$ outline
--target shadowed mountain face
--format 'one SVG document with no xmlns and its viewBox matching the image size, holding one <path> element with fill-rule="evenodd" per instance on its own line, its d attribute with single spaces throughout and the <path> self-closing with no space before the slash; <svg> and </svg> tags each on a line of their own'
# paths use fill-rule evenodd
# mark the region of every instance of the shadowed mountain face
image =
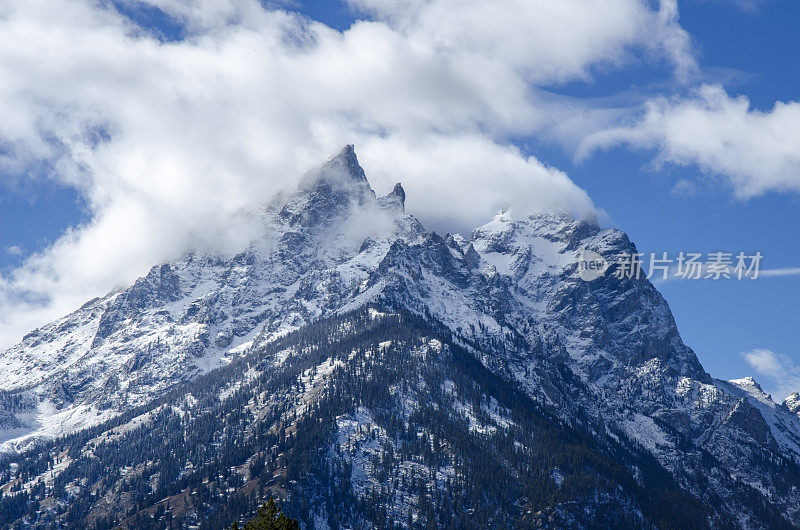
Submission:
<svg viewBox="0 0 800 530">
<path fill-rule="evenodd" d="M 248 512 L 256 501 L 277 494 L 293 516 L 313 527 L 524 526 L 790 527 L 800 519 L 800 421 L 794 399 L 778 406 L 751 378 L 726 382 L 712 379 L 681 340 L 666 301 L 646 279 L 618 279 L 613 268 L 590 282 L 578 277 L 578 261 L 587 248 L 610 261 L 636 249 L 624 233 L 564 214 L 540 214 L 517 220 L 504 211 L 468 236 L 429 234 L 405 208 L 405 193 L 400 183 L 383 198 L 373 192 L 351 145 L 302 180 L 295 192 L 277 197 L 262 210 L 263 235 L 237 256 L 192 255 L 154 268 L 129 288 L 89 302 L 77 311 L 28 334 L 20 344 L 0 354 L 0 492 L 0 525 L 152 526 L 223 525 Z"/>
</svg>

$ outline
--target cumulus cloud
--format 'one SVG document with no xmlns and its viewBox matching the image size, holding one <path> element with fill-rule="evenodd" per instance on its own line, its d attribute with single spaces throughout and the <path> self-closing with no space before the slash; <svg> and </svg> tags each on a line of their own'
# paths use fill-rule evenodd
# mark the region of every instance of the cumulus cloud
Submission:
<svg viewBox="0 0 800 530">
<path fill-rule="evenodd" d="M 769 379 L 769 384 L 765 385 L 779 402 L 786 398 L 791 393 L 800 391 L 800 367 L 795 364 L 790 357 L 784 354 L 777 353 L 765 348 L 758 348 L 741 353 L 742 357 L 757 373 Z"/>
<path fill-rule="evenodd" d="M 557 83 L 590 76 L 592 68 L 599 66 L 617 66 L 631 59 L 633 51 L 643 51 L 657 57 L 669 60 L 681 75 L 690 73 L 696 68 L 688 35 L 678 24 L 678 9 L 676 0 L 660 0 L 657 10 L 652 9 L 650 3 L 637 0 L 620 0 L 613 2 L 590 0 L 531 1 L 525 0 L 411 0 L 349 0 L 350 4 L 368 13 L 386 20 L 396 29 L 416 41 L 446 52 L 457 63 L 490 81 L 497 81 L 498 70 L 510 69 L 537 83 Z"/>
<path fill-rule="evenodd" d="M 515 214 L 526 215 L 535 212 L 559 209 L 576 213 L 588 213 L 591 202 L 586 193 L 575 186 L 566 174 L 543 164 L 535 158 L 523 156 L 516 147 L 485 142 L 480 136 L 440 136 L 436 135 L 409 142 L 395 138 L 366 138 L 359 156 L 368 173 L 385 188 L 401 172 L 407 196 L 407 209 L 425 212 L 426 224 L 439 231 L 456 231 L 467 233 L 489 219 L 493 213 L 504 207 L 512 207 Z M 455 205 L 469 205 L 468 211 L 457 214 L 440 202 L 444 196 Z M 509 190 L 514 190 L 515 197 L 510 196 Z"/>
<path fill-rule="evenodd" d="M 746 199 L 772 192 L 800 192 L 800 102 L 777 102 L 771 110 L 765 112 L 753 109 L 745 96 L 732 97 L 719 85 L 703 85 L 691 97 L 659 98 L 647 103 L 643 116 L 630 126 L 608 129 L 594 134 L 583 140 L 582 151 L 583 156 L 595 149 L 625 144 L 640 148 L 657 150 L 657 161 L 686 165 L 696 165 L 709 174 L 723 178 L 729 183 L 736 197 Z"/>
<path fill-rule="evenodd" d="M 589 79 L 595 70 L 619 67 L 641 55 L 670 63 L 679 74 L 694 68 L 687 37 L 678 24 L 674 0 L 663 0 L 657 7 L 644 0 L 467 1 L 433 0 L 399 4 L 390 0 L 354 3 L 370 15 L 342 33 L 292 12 L 269 8 L 257 0 L 6 0 L 0 4 L 0 170 L 3 179 L 34 183 L 49 178 L 79 190 L 91 216 L 87 223 L 68 229 L 54 244 L 27 257 L 22 266 L 0 277 L 0 349 L 16 341 L 24 332 L 116 286 L 127 285 L 150 266 L 194 248 L 233 252 L 254 234 L 247 213 L 347 143 L 355 143 L 380 193 L 400 179 L 409 191 L 409 209 L 437 227 L 471 227 L 481 222 L 503 203 L 522 213 L 538 209 L 592 210 L 591 201 L 567 176 L 510 146 L 515 136 L 537 134 L 557 118 L 541 104 L 542 87 L 577 79 Z M 179 29 L 180 39 L 171 41 L 125 15 L 142 8 L 154 10 Z"/>
</svg>

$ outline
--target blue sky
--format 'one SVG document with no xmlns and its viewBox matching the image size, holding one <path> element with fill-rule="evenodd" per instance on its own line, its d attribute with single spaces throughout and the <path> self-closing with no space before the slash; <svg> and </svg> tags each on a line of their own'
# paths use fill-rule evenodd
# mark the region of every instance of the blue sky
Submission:
<svg viewBox="0 0 800 530">
<path fill-rule="evenodd" d="M 551 100 L 572 112 L 569 128 L 559 123 L 560 114 L 535 127 L 505 126 L 509 118 L 478 118 L 474 129 L 492 140 L 489 152 L 515 145 L 521 157 L 532 156 L 547 167 L 562 171 L 608 215 L 608 222 L 626 231 L 642 252 L 760 251 L 764 256 L 761 269 L 800 267 L 798 189 L 792 171 L 800 168 L 789 147 L 725 138 L 720 144 L 733 144 L 736 153 L 743 152 L 743 165 L 752 162 L 754 169 L 738 174 L 723 162 L 726 152 L 697 152 L 683 148 L 672 129 L 660 129 L 658 119 L 677 115 L 685 102 L 697 103 L 705 113 L 714 107 L 697 95 L 700 86 L 717 86 L 729 98 L 745 95 L 751 106 L 743 116 L 758 119 L 758 111 L 771 116 L 776 101 L 792 102 L 800 99 L 800 71 L 795 56 L 800 42 L 795 22 L 800 19 L 800 4 L 792 0 L 759 0 L 748 4 L 726 0 L 687 0 L 678 2 L 679 18 L 652 32 L 655 39 L 679 39 L 682 31 L 690 38 L 690 51 L 633 37 L 608 53 L 614 56 L 584 59 L 585 52 L 575 54 L 585 62 L 569 72 L 548 71 L 550 58 L 531 55 L 531 61 L 539 61 L 531 73 L 512 50 L 507 53 L 513 69 L 529 84 L 533 97 Z M 784 393 L 795 384 L 800 391 L 800 326 L 797 326 L 795 297 L 800 292 L 800 276 L 762 278 L 755 281 L 669 281 L 658 286 L 668 299 L 685 342 L 693 348 L 710 374 L 725 379 L 754 374 L 770 392 Z M 71 165 L 47 151 L 0 173 L 0 275 L 40 281 L 42 262 L 31 268 L 30 256 L 56 254 L 48 250 L 70 230 L 75 237 L 96 229 L 99 219 L 113 216 L 107 206 L 119 189 L 139 191 L 132 182 L 111 178 L 98 187 L 97 178 L 84 176 L 83 166 L 112 167 L 122 159 L 115 151 Z M 152 3 L 160 8 L 117 1 L 117 9 L 135 26 L 177 50 L 192 39 L 215 38 L 205 13 L 170 11 L 173 2 Z M 420 39 L 413 26 L 417 21 L 391 11 L 391 4 L 361 0 L 346 4 L 337 2 L 305 2 L 283 7 L 345 33 L 358 18 L 384 23 L 404 39 Z M 159 253 L 142 254 L 142 263 L 115 276 L 124 255 L 110 257 L 108 267 L 84 279 L 81 287 L 24 322 L 51 316 L 86 294 L 135 278 L 147 259 L 170 257 L 166 249 L 173 243 L 187 244 L 188 234 L 199 232 L 195 218 L 177 220 L 186 230 L 158 240 Z M 390 183 L 392 158 L 384 155 L 379 139 L 360 131 L 368 170 L 374 169 L 376 187 Z M 155 229 L 142 221 L 143 242 L 171 217 L 156 206 L 141 215 L 153 217 Z M 772 365 L 750 361 L 741 352 L 764 348 L 775 353 Z M 427 203 L 418 203 L 421 217 L 439 230 L 445 225 Z M 395 117 L 377 118 L 374 121 L 390 130 L 392 127 L 418 130 L 419 122 L 409 125 Z M 642 126 L 647 102 L 659 102 L 655 126 Z M 110 149 L 127 123 L 109 116 Z M 427 126 L 438 134 L 462 120 L 447 114 L 446 119 Z M 0 333 L 17 333 L 20 325 L 0 312 Z M 320 152 L 339 142 L 341 135 L 326 132 L 318 142 Z M 20 155 L 7 147 L 9 130 L 0 129 L 0 154 Z M 777 185 L 758 174 L 759 163 L 775 169 Z M 40 285 L 62 289 L 67 273 Z M 689 74 L 681 73 L 687 56 L 697 64 Z M 19 297 L 20 280 L 9 280 L 6 286 Z M 765 126 L 777 135 L 786 131 L 771 121 Z M 231 25 L 249 28 L 256 23 L 237 21 L 233 15 Z M 510 194 L 532 194 L 539 188 L 512 190 Z M 159 160 L 160 153 L 143 151 L 145 159 Z M 410 187 L 415 190 L 414 168 L 408 168 Z M 502 92 L 513 109 L 515 95 Z M 373 97 L 354 88 L 354 97 Z M 388 160 L 384 166 L 375 160 L 382 153 Z M 79 24 L 94 15 L 79 13 Z M 655 13 L 656 3 L 640 3 Z M 144 205 L 158 203 L 158 198 L 148 197 Z M 446 57 L 456 62 L 462 57 L 456 53 Z M 754 182 L 756 193 L 743 193 Z M 243 204 L 231 200 L 232 212 Z M 482 202 L 474 210 L 484 217 Z M 232 165 L 217 168 L 222 176 Z M 398 158 L 404 145 L 391 152 Z M 532 120 L 542 108 L 533 108 Z M 425 191 L 426 181 L 415 186 Z M 580 155 L 581 146 L 592 146 Z"/>
<path fill-rule="evenodd" d="M 698 167 L 652 167 L 648 156 L 620 148 L 572 166 L 566 158 L 559 163 L 596 203 L 606 209 L 620 228 L 624 229 L 642 252 L 717 251 L 762 251 L 765 268 L 798 267 L 800 256 L 797 228 L 800 224 L 800 203 L 796 194 L 771 194 L 746 201 L 737 200 L 717 186 L 709 186 L 690 198 L 671 193 L 675 183 L 680 178 L 696 179 Z M 671 307 L 684 341 L 693 348 L 710 374 L 723 379 L 754 375 L 776 391 L 774 382 L 757 375 L 739 354 L 755 348 L 767 348 L 800 362 L 800 328 L 797 324 L 796 303 L 800 288 L 800 276 L 788 276 L 750 281 L 728 281 L 670 282 L 658 286 Z M 681 2 L 681 24 L 697 42 L 702 68 L 714 71 L 712 75 L 732 76 L 726 86 L 731 93 L 746 95 L 755 107 L 768 112 L 777 100 L 790 101 L 800 99 L 800 73 L 794 51 L 800 50 L 800 33 L 796 31 L 796 21 L 800 19 L 800 3 L 789 1 L 761 1 L 755 8 L 744 10 L 730 2 L 698 1 Z M 648 83 L 645 75 L 632 83 Z"/>
</svg>

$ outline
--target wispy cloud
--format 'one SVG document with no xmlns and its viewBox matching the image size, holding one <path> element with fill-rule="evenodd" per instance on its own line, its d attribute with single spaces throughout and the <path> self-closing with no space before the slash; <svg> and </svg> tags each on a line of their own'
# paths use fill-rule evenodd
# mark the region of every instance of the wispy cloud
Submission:
<svg viewBox="0 0 800 530">
<path fill-rule="evenodd" d="M 776 268 L 774 269 L 766 269 L 760 272 L 760 274 L 766 277 L 773 277 L 796 276 L 800 276 L 800 268 Z"/>
<path fill-rule="evenodd" d="M 672 189 L 671 192 L 673 195 L 683 197 L 694 197 L 697 193 L 697 184 L 687 179 L 681 178 L 683 179 L 678 180 Z"/>
<path fill-rule="evenodd" d="M 654 284 L 670 281 L 730 281 L 734 283 L 756 281 L 761 278 L 772 278 L 796 276 L 800 276 L 800 268 L 784 268 L 766 269 L 758 270 L 758 278 L 752 278 L 753 272 L 743 276 L 741 280 L 734 275 L 730 278 L 722 278 L 714 280 L 707 278 L 709 274 L 708 266 L 704 264 L 701 268 L 700 278 L 685 278 L 679 274 L 678 266 L 670 267 L 665 280 L 659 271 L 654 277 Z"/>
<path fill-rule="evenodd" d="M 699 2 L 714 3 L 722 5 L 729 5 L 737 7 L 749 12 L 756 12 L 758 8 L 769 0 L 694 0 Z"/>
</svg>

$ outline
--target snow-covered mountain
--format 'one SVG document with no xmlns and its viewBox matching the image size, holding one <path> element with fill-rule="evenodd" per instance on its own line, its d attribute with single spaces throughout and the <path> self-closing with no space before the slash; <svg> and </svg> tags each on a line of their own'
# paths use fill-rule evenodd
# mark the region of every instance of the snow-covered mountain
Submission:
<svg viewBox="0 0 800 530">
<path fill-rule="evenodd" d="M 176 384 L 223 365 L 252 346 L 254 339 L 269 340 L 329 314 L 364 304 L 371 296 L 362 288 L 396 240 L 416 241 L 424 235 L 423 227 L 411 216 L 404 214 L 404 191 L 399 185 L 387 196 L 376 199 L 350 145 L 319 170 L 307 176 L 295 194 L 275 200 L 262 212 L 263 234 L 246 251 L 233 257 L 189 255 L 178 261 L 157 266 L 127 289 L 90 301 L 75 312 L 26 335 L 21 343 L 2 353 L 3 368 L 0 372 L 0 390 L 25 394 L 24 403 L 14 413 L 20 419 L 6 418 L 2 449 L 21 449 L 33 436 L 54 436 L 105 421 L 119 412 L 144 403 Z"/>
<path fill-rule="evenodd" d="M 91 301 L 73 313 L 35 331 L 0 356 L 1 491 L 8 504 L 8 522 L 21 527 L 70 522 L 168 526 L 164 521 L 207 522 L 244 513 L 248 507 L 230 508 L 239 495 L 251 499 L 277 493 L 308 526 L 421 525 L 423 521 L 441 525 L 630 526 L 793 527 L 800 519 L 800 416 L 797 395 L 778 405 L 751 378 L 720 382 L 705 372 L 693 351 L 682 342 L 666 301 L 646 279 L 618 279 L 612 269 L 591 282 L 578 277 L 578 259 L 586 249 L 609 259 L 636 249 L 623 232 L 564 214 L 541 214 L 518 219 L 505 210 L 467 237 L 430 233 L 404 208 L 405 194 L 400 183 L 385 197 L 376 197 L 350 145 L 317 170 L 304 177 L 296 191 L 276 198 L 261 211 L 262 235 L 237 256 L 191 255 L 154 268 L 131 287 Z M 214 485 L 215 499 L 191 499 L 192 480 Z M 179 433 L 180 447 L 164 457 L 154 433 L 169 441 Z M 496 476 L 483 497 L 465 484 Z M 128 491 L 144 477 L 149 485 L 132 501 Z M 123 439 L 128 443 L 113 455 L 105 450 Z M 108 467 L 109 477 L 101 478 L 95 467 Z M 461 509 L 472 516 L 453 520 Z M 201 442 L 197 429 L 210 430 Z"/>
</svg>

